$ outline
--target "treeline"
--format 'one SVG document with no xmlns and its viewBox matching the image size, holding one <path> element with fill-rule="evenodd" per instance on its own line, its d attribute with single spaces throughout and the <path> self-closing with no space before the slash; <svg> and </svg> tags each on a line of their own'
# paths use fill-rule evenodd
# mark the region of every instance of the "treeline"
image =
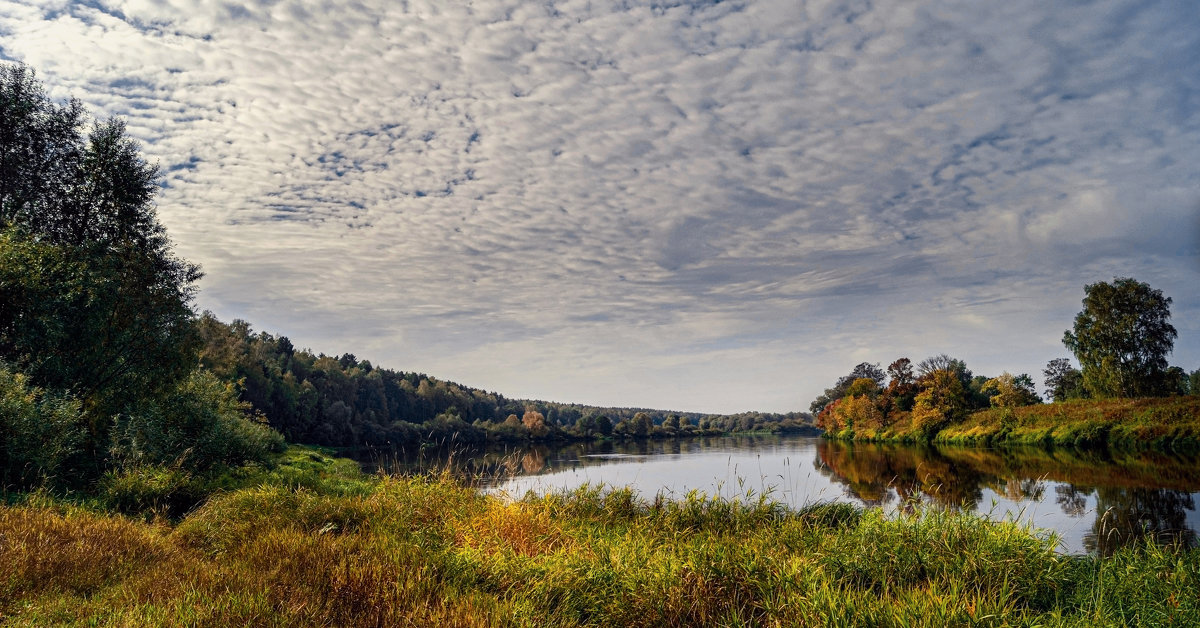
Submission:
<svg viewBox="0 0 1200 628">
<path fill-rule="evenodd" d="M 900 358 L 892 362 L 885 371 L 877 364 L 864 362 L 857 365 L 813 402 L 809 408 L 816 414 L 816 426 L 828 432 L 885 428 L 898 422 L 911 420 L 920 431 L 929 433 L 965 416 L 969 412 L 993 406 L 1012 407 L 1040 403 L 1032 378 L 1026 374 L 1013 375 L 1006 372 L 995 378 L 974 375 L 962 360 L 942 354 L 925 359 L 915 365 L 907 358 Z"/>
<path fill-rule="evenodd" d="M 1115 278 L 1112 283 L 1100 282 L 1085 286 L 1084 309 L 1076 316 L 1073 328 L 1064 333 L 1063 342 L 1074 354 L 1082 368 L 1075 368 L 1067 357 L 1052 359 L 1043 371 L 1047 397 L 1054 402 L 1088 399 L 1142 398 L 1200 394 L 1200 368 L 1190 373 L 1178 366 L 1168 366 L 1167 356 L 1178 333 L 1169 322 L 1171 298 L 1146 284 L 1130 278 Z M 973 374 L 963 361 L 943 354 L 923 360 L 914 367 L 909 358 L 899 358 L 883 370 L 878 364 L 860 363 L 817 398 L 810 407 L 821 430 L 849 437 L 864 433 L 877 435 L 893 428 L 908 438 L 932 438 L 939 430 L 961 422 L 970 413 L 990 408 L 1010 409 L 1042 403 L 1030 375 L 1005 373 L 993 378 Z"/>
<path fill-rule="evenodd" d="M 335 357 L 296 348 L 287 337 L 254 331 L 246 321 L 237 320 L 227 325 L 206 312 L 197 322 L 202 344 L 199 358 L 202 366 L 238 388 L 241 398 L 290 441 L 333 446 L 380 446 L 427 442 L 481 442 L 491 440 L 545 440 L 606 437 L 659 438 L 740 431 L 812 431 L 810 416 L 802 413 L 778 414 L 750 412 L 733 415 L 714 415 L 635 408 L 615 408 L 517 399 L 420 374 L 380 368 L 349 353 Z"/>
</svg>

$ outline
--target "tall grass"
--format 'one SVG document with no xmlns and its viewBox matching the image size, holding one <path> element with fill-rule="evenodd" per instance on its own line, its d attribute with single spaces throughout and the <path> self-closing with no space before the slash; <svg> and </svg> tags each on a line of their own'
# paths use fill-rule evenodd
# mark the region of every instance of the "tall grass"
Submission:
<svg viewBox="0 0 1200 628">
<path fill-rule="evenodd" d="M 1200 551 L 1146 546 L 1105 558 L 1058 555 L 1054 539 L 1018 525 L 932 509 L 897 518 L 840 504 L 817 504 L 795 512 L 765 499 L 741 503 L 694 493 L 680 500 L 643 500 L 630 490 L 586 487 L 567 493 L 511 499 L 481 494 L 449 478 L 367 478 L 319 454 L 292 450 L 292 459 L 249 486 L 221 492 L 178 523 L 136 521 L 38 496 L 0 511 L 0 621 L 19 626 L 75 624 L 129 626 L 228 625 L 291 626 L 696 626 L 1197 625 L 1200 621 Z"/>
</svg>

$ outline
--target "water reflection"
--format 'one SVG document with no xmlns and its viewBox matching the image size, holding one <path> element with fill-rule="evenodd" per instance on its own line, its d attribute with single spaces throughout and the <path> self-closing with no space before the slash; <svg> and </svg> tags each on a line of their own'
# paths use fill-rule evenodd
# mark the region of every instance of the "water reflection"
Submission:
<svg viewBox="0 0 1200 628">
<path fill-rule="evenodd" d="M 1187 547 L 1195 547 L 1197 542 L 1196 530 L 1188 525 L 1188 513 L 1196 510 L 1194 495 L 1178 490 L 1117 487 L 1100 487 L 1095 489 L 1098 513 L 1091 533 L 1083 535 L 1083 544 L 1089 552 L 1108 555 L 1120 547 L 1149 537 L 1164 545 L 1177 543 Z"/>
<path fill-rule="evenodd" d="M 684 495 L 691 489 L 738 499 L 763 494 L 797 507 L 816 501 L 838 500 L 909 513 L 922 506 L 969 510 L 997 519 L 1015 518 L 1059 533 L 1064 551 L 1109 554 L 1120 547 L 1150 538 L 1159 543 L 1195 546 L 1200 522 L 1195 500 L 1200 494 L 1200 462 L 1196 457 L 1158 453 L 1123 453 L 1033 449 L 1013 450 L 849 443 L 788 436 L 735 436 L 653 441 L 617 441 L 444 450 L 433 448 L 364 454 L 366 468 L 398 472 L 450 471 L 484 489 L 511 493 L 570 489 L 586 483 L 633 487 L 644 494 Z"/>
<path fill-rule="evenodd" d="M 1082 534 L 1082 547 L 1088 552 L 1108 555 L 1120 547 L 1150 538 L 1159 543 L 1193 546 L 1197 543 L 1195 493 L 1200 487 L 1195 458 L 1160 453 L 1126 454 L 1114 458 L 1111 452 L 1085 452 L 1062 450 L 993 450 L 861 444 L 826 441 L 818 444 L 815 466 L 845 488 L 846 494 L 865 504 L 885 504 L 897 498 L 906 510 L 916 503 L 931 503 L 952 509 L 983 510 L 984 489 L 1015 504 L 1044 501 L 1049 483 L 1054 485 L 1054 500 L 1064 515 L 1077 519 L 1092 514 L 1091 530 Z"/>
</svg>

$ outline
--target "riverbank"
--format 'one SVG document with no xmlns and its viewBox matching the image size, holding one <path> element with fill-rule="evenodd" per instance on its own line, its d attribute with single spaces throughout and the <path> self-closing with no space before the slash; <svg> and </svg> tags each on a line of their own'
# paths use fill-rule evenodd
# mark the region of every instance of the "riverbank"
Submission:
<svg viewBox="0 0 1200 628">
<path fill-rule="evenodd" d="M 994 408 L 975 412 L 931 434 L 918 430 L 907 413 L 899 413 L 894 423 L 884 427 L 864 429 L 848 429 L 827 435 L 833 438 L 864 441 L 931 442 L 965 445 L 1027 445 L 1192 451 L 1200 450 L 1200 395 L 1160 398 L 1089 400 L 1077 400 L 1012 408 Z"/>
<path fill-rule="evenodd" d="M 818 505 L 796 511 L 765 501 L 743 504 L 694 496 L 682 501 L 642 501 L 630 492 L 590 490 L 513 502 L 481 494 L 446 478 L 375 478 L 318 451 L 292 448 L 274 468 L 244 472 L 237 484 L 178 521 L 132 519 L 37 494 L 0 510 L 0 621 L 13 625 L 429 625 L 473 626 L 826 625 L 1187 625 L 1200 621 L 1200 551 L 1143 546 L 1102 558 L 1058 555 L 1054 541 L 1020 526 L 930 509 L 916 515 L 890 518 L 844 505 Z"/>
</svg>

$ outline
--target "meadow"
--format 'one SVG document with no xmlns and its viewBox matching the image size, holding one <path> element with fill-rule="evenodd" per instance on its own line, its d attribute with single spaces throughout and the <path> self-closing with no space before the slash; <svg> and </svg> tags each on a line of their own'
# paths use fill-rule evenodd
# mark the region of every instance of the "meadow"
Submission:
<svg viewBox="0 0 1200 628">
<path fill-rule="evenodd" d="M 10 504 L 0 510 L 0 619 L 6 625 L 176 626 L 180 625 L 331 626 L 445 625 L 452 626 L 948 626 L 1026 625 L 1031 626 L 1200 625 L 1200 550 L 1144 544 L 1104 558 L 1057 554 L 1053 537 L 1024 527 L 930 507 L 893 517 L 843 504 L 815 504 L 792 511 L 765 498 L 743 503 L 693 494 L 682 500 L 644 499 L 629 490 L 587 487 L 568 493 L 512 499 L 481 494 L 448 475 L 391 477 L 363 474 L 355 464 L 313 449 L 292 447 L 268 466 L 240 470 L 209 486 L 214 493 L 184 514 L 171 494 L 180 487 L 152 474 L 111 483 L 99 496 L 72 499 L 41 492 L 7 496 Z"/>
</svg>

